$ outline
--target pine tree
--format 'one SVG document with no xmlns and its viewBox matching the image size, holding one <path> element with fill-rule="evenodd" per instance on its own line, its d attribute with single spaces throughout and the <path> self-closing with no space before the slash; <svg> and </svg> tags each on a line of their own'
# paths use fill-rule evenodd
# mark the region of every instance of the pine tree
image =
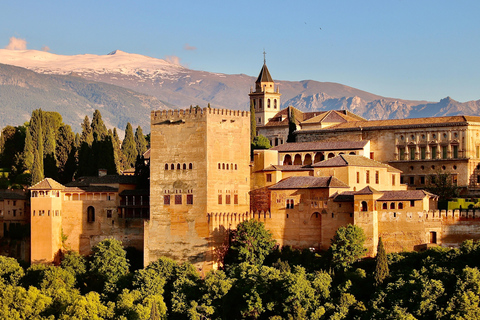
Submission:
<svg viewBox="0 0 480 320">
<path fill-rule="evenodd" d="M 88 116 L 85 116 L 84 120 L 81 126 L 82 128 L 82 133 L 80 137 L 80 145 L 84 142 L 86 142 L 90 147 L 93 141 L 93 134 L 92 130 Z"/>
<path fill-rule="evenodd" d="M 76 169 L 75 162 L 75 135 L 69 125 L 63 125 L 59 128 L 57 141 L 56 146 L 56 155 L 58 172 L 60 176 L 60 182 L 64 183 L 68 182 L 72 180 L 73 173 Z"/>
<path fill-rule="evenodd" d="M 41 172 L 41 179 L 43 179 L 44 165 L 43 161 L 44 155 L 44 141 L 45 137 L 43 127 L 45 123 L 42 110 L 38 109 L 33 111 L 30 123 L 31 136 L 33 141 L 34 150 L 38 151 L 38 157 L 34 157 L 33 170 L 34 172 L 38 167 Z M 32 173 L 32 179 L 33 177 L 33 171 Z"/>
<path fill-rule="evenodd" d="M 382 284 L 385 278 L 389 277 L 389 270 L 387 258 L 385 250 L 383 244 L 381 236 L 379 239 L 377 251 L 376 264 L 374 279 L 375 281 L 375 285 L 378 286 Z"/>
<path fill-rule="evenodd" d="M 125 158 L 125 157 L 121 149 L 121 142 L 116 129 L 115 127 L 112 134 L 109 130 L 109 136 L 111 133 L 112 137 L 112 141 L 114 150 L 114 159 L 117 173 L 118 173 L 122 172 L 124 168 Z"/>
<path fill-rule="evenodd" d="M 296 122 L 295 118 L 294 109 L 293 107 L 289 106 L 288 112 L 289 124 L 289 131 L 288 135 L 287 140 L 288 143 L 293 142 L 295 142 L 295 138 L 294 133 L 297 129 L 296 126 Z"/>
<path fill-rule="evenodd" d="M 133 168 L 135 164 L 137 155 L 137 150 L 135 144 L 132 126 L 130 125 L 132 124 L 128 123 L 127 124 L 125 132 L 125 137 L 122 144 L 121 148 L 123 153 L 125 157 L 125 163 L 124 168 Z"/>
<path fill-rule="evenodd" d="M 250 140 L 251 144 L 253 143 L 256 136 L 256 125 L 255 110 L 253 102 L 251 102 L 250 109 L 250 115 L 251 121 Z"/>
<path fill-rule="evenodd" d="M 135 143 L 136 145 L 137 155 L 142 156 L 147 150 L 147 142 L 144 135 L 143 134 L 142 128 L 139 126 L 138 126 L 135 133 Z"/>
<path fill-rule="evenodd" d="M 102 119 L 102 118 L 101 114 L 99 110 L 95 110 L 93 116 L 92 122 L 91 124 L 93 140 L 96 141 L 102 141 L 106 138 L 107 134 L 108 134 L 107 129 Z"/>
<path fill-rule="evenodd" d="M 27 129 L 26 132 L 25 145 L 23 153 L 23 160 L 26 170 L 30 171 L 31 173 L 33 169 L 34 157 L 34 145 L 32 137 L 29 129 Z"/>
</svg>

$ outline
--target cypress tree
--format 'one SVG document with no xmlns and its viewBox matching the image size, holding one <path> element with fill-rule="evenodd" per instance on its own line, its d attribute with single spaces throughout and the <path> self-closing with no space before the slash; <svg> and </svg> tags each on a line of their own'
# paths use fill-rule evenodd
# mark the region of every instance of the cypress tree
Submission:
<svg viewBox="0 0 480 320">
<path fill-rule="evenodd" d="M 61 182 L 65 183 L 71 181 L 73 173 L 75 170 L 75 161 L 74 157 L 76 148 L 75 147 L 75 135 L 69 125 L 63 125 L 59 128 L 57 141 L 56 146 L 56 156 L 58 172 L 59 173 Z"/>
<path fill-rule="evenodd" d="M 112 134 L 110 130 L 109 131 L 109 135 L 112 135 L 112 140 L 114 151 L 114 159 L 117 173 L 119 173 L 123 171 L 123 167 L 125 162 L 125 157 L 121 149 L 121 142 L 116 129 L 115 127 Z"/>
<path fill-rule="evenodd" d="M 289 106 L 288 114 L 289 122 L 289 131 L 287 139 L 287 142 L 295 142 L 294 130 L 295 132 L 296 130 L 296 123 L 295 116 L 294 112 L 293 107 Z"/>
<path fill-rule="evenodd" d="M 93 141 L 93 134 L 92 130 L 88 116 L 85 116 L 84 120 L 81 126 L 82 126 L 82 133 L 80 137 L 80 145 L 85 142 L 86 143 L 87 143 L 90 147 Z"/>
<path fill-rule="evenodd" d="M 26 132 L 25 145 L 23 153 L 23 158 L 24 164 L 26 169 L 31 173 L 33 169 L 34 157 L 34 145 L 32 137 L 30 131 L 30 129 L 27 129 Z"/>
<path fill-rule="evenodd" d="M 99 110 L 95 110 L 93 116 L 92 122 L 91 124 L 93 140 L 96 141 L 102 141 L 106 138 L 107 134 L 108 134 L 107 129 L 102 119 L 102 118 L 101 114 Z"/>
<path fill-rule="evenodd" d="M 138 126 L 135 133 L 135 143 L 136 145 L 137 155 L 142 156 L 144 152 L 148 151 L 147 150 L 147 142 L 144 135 L 141 127 L 139 126 Z"/>
<path fill-rule="evenodd" d="M 378 286 L 382 284 L 385 278 L 389 277 L 389 271 L 387 258 L 386 254 L 381 237 L 379 239 L 377 251 L 376 261 L 375 276 L 374 274 L 375 285 Z"/>
<path fill-rule="evenodd" d="M 121 148 L 123 153 L 125 157 L 125 163 L 124 168 L 133 168 L 135 164 L 137 155 L 137 151 L 134 139 L 133 131 L 132 127 L 130 123 L 127 123 L 127 124 L 125 132 L 125 137 L 122 144 Z"/>
<path fill-rule="evenodd" d="M 251 102 L 250 109 L 251 127 L 250 134 L 250 138 L 251 144 L 253 143 L 256 136 L 256 125 L 255 110 L 253 102 Z"/>
<path fill-rule="evenodd" d="M 40 151 L 37 149 L 35 149 L 34 154 L 34 158 L 32 174 L 32 185 L 33 185 L 44 179 L 43 170 L 41 166 L 42 161 L 39 161 L 44 158 L 40 156 Z"/>
</svg>

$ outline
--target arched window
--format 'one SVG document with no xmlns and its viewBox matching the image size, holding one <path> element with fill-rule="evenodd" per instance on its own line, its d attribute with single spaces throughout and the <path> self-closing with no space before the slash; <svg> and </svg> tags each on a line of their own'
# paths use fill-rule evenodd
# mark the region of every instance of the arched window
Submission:
<svg viewBox="0 0 480 320">
<path fill-rule="evenodd" d="M 329 153 L 328 155 L 328 159 L 335 157 L 335 154 L 333 153 Z"/>
<path fill-rule="evenodd" d="M 225 169 L 225 163 L 222 164 L 222 169 Z"/>
<path fill-rule="evenodd" d="M 95 220 L 95 208 L 93 206 L 89 206 L 87 209 L 87 222 L 94 222 Z"/>
<path fill-rule="evenodd" d="M 304 161 L 304 165 L 311 165 L 312 163 L 312 158 L 310 154 L 306 154 L 308 155 L 305 155 Z"/>
<path fill-rule="evenodd" d="M 403 209 L 403 203 L 401 202 L 399 202 L 398 207 L 398 209 Z"/>
<path fill-rule="evenodd" d="M 237 164 L 235 164 L 235 170 L 237 170 Z"/>
<path fill-rule="evenodd" d="M 390 205 L 390 209 L 395 209 L 395 204 L 393 201 Z"/>
<path fill-rule="evenodd" d="M 271 107 L 270 103 L 270 99 L 268 99 L 267 102 L 267 108 L 270 108 Z"/>
<path fill-rule="evenodd" d="M 315 163 L 325 160 L 325 158 L 323 152 L 318 152 L 317 154 L 316 152 L 314 159 L 314 163 Z"/>
<path fill-rule="evenodd" d="M 292 165 L 292 160 L 290 155 L 288 154 L 286 155 L 285 156 L 283 161 L 283 165 Z"/>
<path fill-rule="evenodd" d="M 263 106 L 262 100 L 260 98 L 259 100 L 259 110 L 262 110 Z"/>
<path fill-rule="evenodd" d="M 300 154 L 296 154 L 294 158 L 294 165 L 302 165 L 302 161 L 301 156 Z"/>
<path fill-rule="evenodd" d="M 362 201 L 361 204 L 361 211 L 368 211 L 368 206 L 366 201 Z"/>
<path fill-rule="evenodd" d="M 386 202 L 385 201 L 382 205 L 382 209 L 388 209 L 388 206 Z"/>
<path fill-rule="evenodd" d="M 165 164 L 165 170 L 168 170 L 168 164 Z"/>
<path fill-rule="evenodd" d="M 226 166 L 226 170 L 229 170 L 229 164 L 227 162 Z"/>
<path fill-rule="evenodd" d="M 277 99 L 274 99 L 274 109 L 277 109 Z"/>
<path fill-rule="evenodd" d="M 221 169 L 221 165 L 222 164 L 218 163 L 218 169 Z"/>
<path fill-rule="evenodd" d="M 233 164 L 230 164 L 230 169 L 233 170 L 234 169 Z"/>
<path fill-rule="evenodd" d="M 187 166 L 185 162 L 183 165 L 183 170 L 186 170 L 187 168 Z"/>
<path fill-rule="evenodd" d="M 181 165 L 179 162 L 177 165 L 177 170 L 180 170 L 181 169 Z"/>
<path fill-rule="evenodd" d="M 190 170 L 193 169 L 193 164 L 191 163 L 189 163 L 189 168 Z"/>
<path fill-rule="evenodd" d="M 173 164 L 171 164 L 171 170 L 174 170 L 175 169 L 175 165 Z"/>
</svg>

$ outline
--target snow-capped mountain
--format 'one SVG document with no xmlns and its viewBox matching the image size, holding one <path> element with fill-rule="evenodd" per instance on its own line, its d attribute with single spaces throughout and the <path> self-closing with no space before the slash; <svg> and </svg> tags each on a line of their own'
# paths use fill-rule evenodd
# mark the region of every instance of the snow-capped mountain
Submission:
<svg viewBox="0 0 480 320">
<path fill-rule="evenodd" d="M 155 97 L 167 106 L 175 108 L 188 108 L 191 104 L 206 107 L 209 102 L 212 107 L 249 110 L 248 94 L 257 77 L 242 74 L 231 75 L 192 70 L 164 60 L 116 50 L 106 55 L 95 55 L 89 54 L 66 56 L 32 50 L 12 50 L 0 49 L 0 63 L 26 68 L 40 74 L 52 76 L 72 76 L 76 79 L 81 78 L 99 83 L 105 83 L 133 90 L 146 95 Z M 439 102 L 413 101 L 383 97 L 341 84 L 308 80 L 296 82 L 279 80 L 275 82 L 280 86 L 282 108 L 291 105 L 305 111 L 340 109 L 346 109 L 369 119 L 406 118 L 464 114 L 469 115 L 478 114 L 479 100 L 461 103 L 449 98 L 447 103 L 443 100 Z M 137 113 L 138 120 L 148 121 L 149 113 Z M 148 111 L 158 107 L 158 105 L 151 105 Z M 275 69 L 270 71 L 275 80 Z"/>
</svg>

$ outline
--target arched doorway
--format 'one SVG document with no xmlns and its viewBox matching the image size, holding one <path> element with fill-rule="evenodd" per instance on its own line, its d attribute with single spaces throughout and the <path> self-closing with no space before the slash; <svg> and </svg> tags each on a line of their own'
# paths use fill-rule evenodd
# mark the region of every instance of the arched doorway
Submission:
<svg viewBox="0 0 480 320">
<path fill-rule="evenodd" d="M 312 163 L 312 156 L 310 154 L 306 154 L 308 155 L 305 155 L 304 162 L 303 164 L 306 165 L 311 165 Z"/>
<path fill-rule="evenodd" d="M 290 155 L 288 154 L 286 155 L 285 156 L 283 161 L 283 165 L 292 165 L 292 160 Z"/>
<path fill-rule="evenodd" d="M 315 163 L 325 160 L 325 157 L 323 152 L 317 152 L 315 155 L 314 159 L 314 163 Z"/>
<path fill-rule="evenodd" d="M 292 164 L 297 165 L 302 165 L 302 161 L 301 156 L 300 154 L 296 154 L 294 159 L 294 163 Z"/>
</svg>

